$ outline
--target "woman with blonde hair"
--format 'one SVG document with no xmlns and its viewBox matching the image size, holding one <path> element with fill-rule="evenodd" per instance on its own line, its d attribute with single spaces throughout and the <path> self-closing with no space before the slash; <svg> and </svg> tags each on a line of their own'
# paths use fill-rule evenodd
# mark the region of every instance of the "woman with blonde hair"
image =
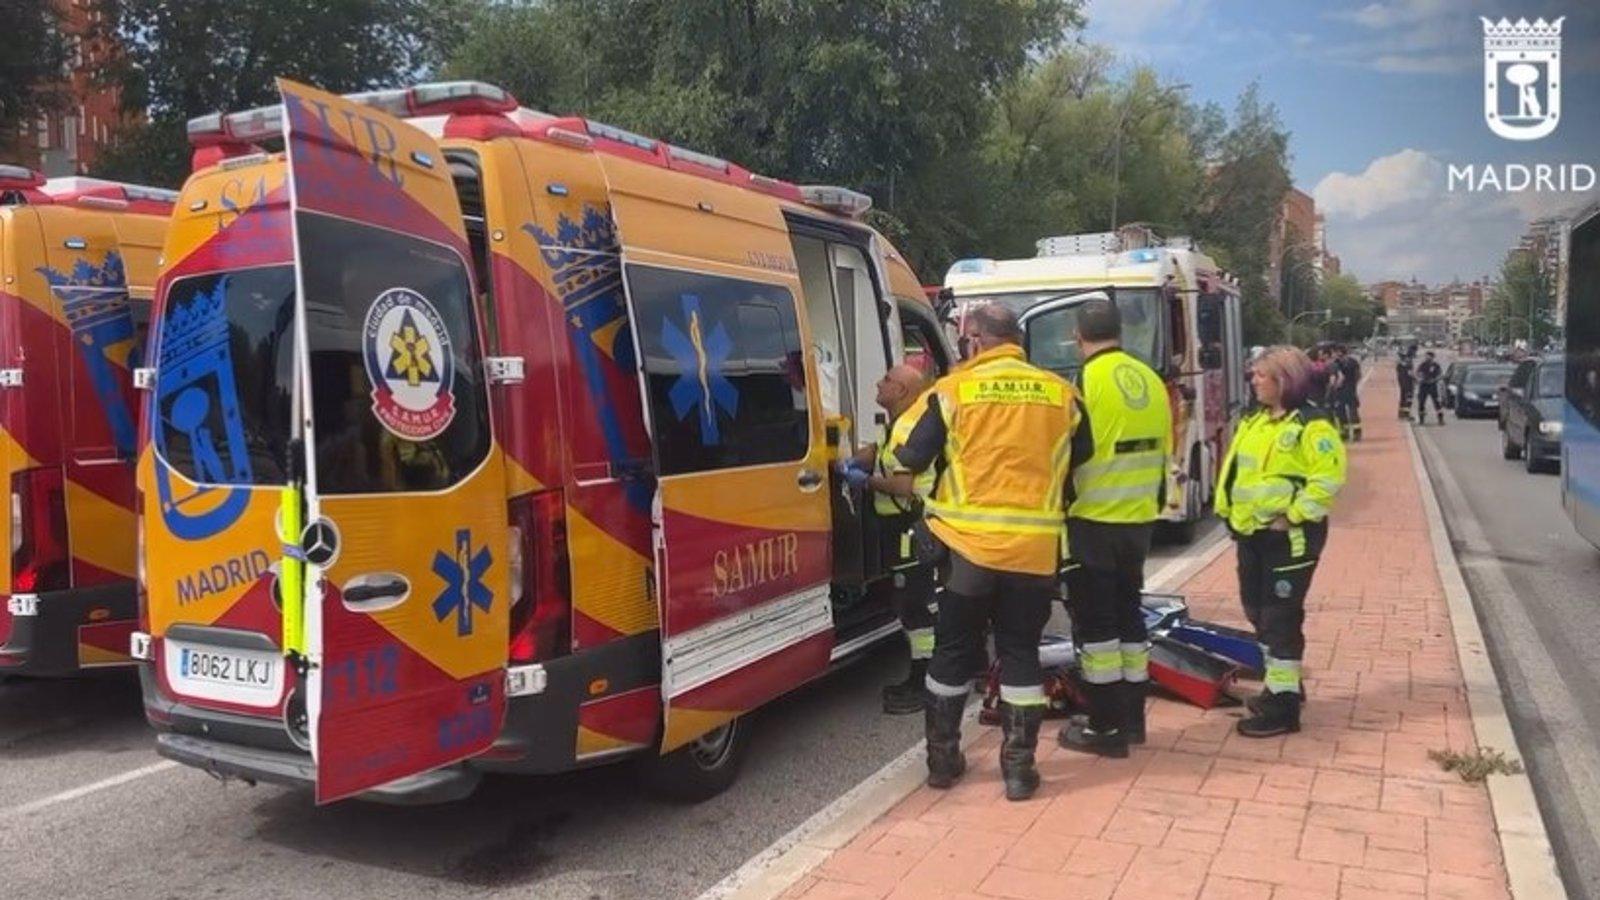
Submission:
<svg viewBox="0 0 1600 900">
<path fill-rule="evenodd" d="M 1345 452 L 1334 418 L 1311 401 L 1315 366 L 1303 351 L 1290 346 L 1272 347 L 1252 364 L 1251 379 L 1260 406 L 1239 424 L 1220 471 L 1216 507 L 1236 543 L 1241 604 L 1265 653 L 1265 684 L 1262 693 L 1248 703 L 1251 715 L 1238 723 L 1237 730 L 1244 736 L 1265 737 L 1298 731 L 1303 697 L 1301 671 L 1304 648 L 1305 599 L 1328 531 L 1328 514 L 1345 477 Z"/>
</svg>

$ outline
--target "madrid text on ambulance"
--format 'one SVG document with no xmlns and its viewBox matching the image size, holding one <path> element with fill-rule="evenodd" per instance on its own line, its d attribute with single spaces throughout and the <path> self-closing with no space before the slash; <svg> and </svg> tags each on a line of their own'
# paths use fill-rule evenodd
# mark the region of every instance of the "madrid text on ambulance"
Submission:
<svg viewBox="0 0 1600 900">
<path fill-rule="evenodd" d="M 1463 189 L 1468 192 L 1584 192 L 1596 187 L 1596 167 L 1586 164 L 1546 164 L 1463 165 L 1448 164 L 1448 191 Z"/>
</svg>

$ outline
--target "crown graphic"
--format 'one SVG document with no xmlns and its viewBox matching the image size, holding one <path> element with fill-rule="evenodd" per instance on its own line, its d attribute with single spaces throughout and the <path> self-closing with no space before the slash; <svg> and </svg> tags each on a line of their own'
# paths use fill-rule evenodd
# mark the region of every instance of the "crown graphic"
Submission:
<svg viewBox="0 0 1600 900">
<path fill-rule="evenodd" d="M 126 310 L 127 300 L 125 269 L 122 258 L 116 250 L 107 251 L 102 262 L 98 266 L 87 259 L 78 258 L 66 272 L 45 266 L 35 270 L 44 277 L 61 302 L 70 327 L 77 330 L 95 323 L 107 315 L 120 315 Z"/>
<path fill-rule="evenodd" d="M 224 301 L 230 276 L 223 276 L 211 291 L 197 290 L 187 303 L 175 305 L 162 327 L 158 365 L 163 368 L 182 364 L 206 352 L 226 348 L 228 339 L 228 324 L 224 311 Z"/>
<path fill-rule="evenodd" d="M 564 214 L 559 216 L 556 231 L 553 235 L 537 223 L 525 224 L 522 229 L 539 243 L 541 256 L 549 267 L 559 270 L 581 260 L 587 260 L 594 252 L 617 253 L 616 229 L 608 208 L 585 204 L 581 217 L 576 221 Z"/>
<path fill-rule="evenodd" d="M 1546 50 L 1559 48 L 1565 15 L 1550 22 L 1540 18 L 1531 23 L 1525 18 L 1520 18 L 1515 22 L 1503 17 L 1497 22 L 1481 16 L 1486 49 L 1497 50 Z"/>
</svg>

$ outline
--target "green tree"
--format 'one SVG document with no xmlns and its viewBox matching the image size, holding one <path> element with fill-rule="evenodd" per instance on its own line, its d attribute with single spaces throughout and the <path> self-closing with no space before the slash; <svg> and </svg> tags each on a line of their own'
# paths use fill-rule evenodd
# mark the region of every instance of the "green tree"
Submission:
<svg viewBox="0 0 1600 900">
<path fill-rule="evenodd" d="M 116 147 L 97 167 L 98 173 L 170 184 L 180 183 L 188 169 L 183 126 L 188 118 L 213 112 L 243 109 L 277 102 L 274 77 L 289 76 L 337 92 L 371 89 L 413 80 L 439 64 L 447 47 L 455 45 L 470 0 L 100 0 L 105 26 L 125 48 L 122 63 L 105 76 L 121 84 L 124 107 L 141 121 L 123 132 Z"/>
<path fill-rule="evenodd" d="M 1034 58 L 1061 44 L 1080 21 L 1078 0 L 725 0 L 546 0 L 540 3 L 489 5 L 478 14 L 446 70 L 453 76 L 491 80 L 556 114 L 580 113 L 729 159 L 775 177 L 844 184 L 874 195 L 884 223 L 901 225 L 908 238 L 902 248 L 923 272 L 933 271 L 971 243 L 974 222 L 993 204 L 981 143 L 993 117 L 995 96 Z"/>
<path fill-rule="evenodd" d="M 62 73 L 68 50 L 66 39 L 61 32 L 56 5 L 52 0 L 0 0 L 0 33 L 5 33 L 10 50 L 0 55 L 0 150 L 9 154 L 20 149 L 17 145 L 21 129 L 45 111 L 56 108 L 62 101 Z"/>
<path fill-rule="evenodd" d="M 1316 306 L 1328 312 L 1332 320 L 1328 326 L 1327 333 L 1329 338 L 1345 342 L 1362 341 L 1373 334 L 1381 307 L 1376 307 L 1358 281 L 1350 275 L 1340 274 L 1325 277 L 1319 286 Z"/>
<path fill-rule="evenodd" d="M 1267 282 L 1272 232 L 1289 186 L 1289 136 L 1274 105 L 1261 98 L 1259 84 L 1251 83 L 1240 96 L 1232 118 L 1224 130 L 1221 111 L 1213 107 L 1201 109 L 1191 122 L 1191 133 L 1208 165 L 1208 174 L 1191 215 L 1196 236 L 1224 267 L 1238 274 L 1243 292 L 1245 342 L 1252 344 L 1276 343 L 1283 333 L 1283 316 L 1272 302 Z"/>
<path fill-rule="evenodd" d="M 1540 253 L 1519 249 L 1509 252 L 1502 266 L 1499 281 L 1485 304 L 1484 333 L 1510 340 L 1528 339 L 1535 344 L 1541 344 L 1557 330 L 1553 320 L 1554 292 L 1552 280 L 1539 264 Z"/>
</svg>

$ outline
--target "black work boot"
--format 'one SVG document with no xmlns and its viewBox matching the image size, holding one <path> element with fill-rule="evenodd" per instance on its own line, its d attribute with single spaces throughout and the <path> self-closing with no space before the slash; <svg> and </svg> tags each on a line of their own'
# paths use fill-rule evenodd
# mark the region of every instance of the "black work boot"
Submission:
<svg viewBox="0 0 1600 900">
<path fill-rule="evenodd" d="M 1000 707 L 1003 738 L 1000 753 L 1000 762 L 1007 800 L 1022 801 L 1032 797 L 1040 785 L 1041 778 L 1036 767 L 1035 757 L 1038 735 L 1044 712 L 1043 706 L 1017 706 L 1002 702 Z"/>
<path fill-rule="evenodd" d="M 1129 754 L 1127 737 L 1118 729 L 1121 713 L 1119 698 L 1121 694 L 1119 683 L 1096 685 L 1087 683 L 1084 688 L 1089 707 L 1089 717 L 1075 718 L 1058 732 L 1058 743 L 1064 748 L 1111 758 L 1127 758 Z"/>
<path fill-rule="evenodd" d="M 1253 715 L 1261 715 L 1263 700 L 1272 693 L 1263 685 L 1262 691 L 1246 699 L 1245 704 L 1247 710 Z M 1298 693 L 1302 706 L 1308 696 L 1304 681 L 1302 681 L 1298 689 Z"/>
<path fill-rule="evenodd" d="M 1146 741 L 1146 710 L 1147 682 L 1131 682 L 1125 681 L 1120 683 L 1120 692 L 1119 697 L 1121 708 L 1120 727 L 1128 745 L 1143 745 Z"/>
<path fill-rule="evenodd" d="M 960 726 L 966 703 L 966 695 L 946 696 L 925 692 L 925 727 L 928 774 L 926 782 L 929 787 L 940 789 L 950 788 L 964 773 L 966 765 L 960 744 Z"/>
<path fill-rule="evenodd" d="M 924 659 L 913 659 L 910 663 L 909 673 L 904 681 L 886 686 L 882 689 L 882 708 L 884 713 L 894 715 L 912 714 L 923 710 L 924 706 L 925 680 L 928 661 Z"/>
<path fill-rule="evenodd" d="M 1300 731 L 1301 696 L 1297 693 L 1269 693 L 1259 698 L 1257 705 L 1258 710 L 1253 716 L 1240 720 L 1235 727 L 1238 733 L 1247 737 L 1270 737 Z"/>
</svg>

